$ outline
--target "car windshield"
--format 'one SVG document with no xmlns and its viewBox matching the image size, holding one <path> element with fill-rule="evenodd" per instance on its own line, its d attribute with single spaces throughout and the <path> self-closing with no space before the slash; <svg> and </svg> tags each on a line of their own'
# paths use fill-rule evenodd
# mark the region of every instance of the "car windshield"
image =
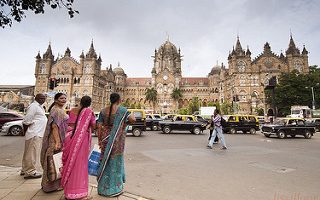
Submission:
<svg viewBox="0 0 320 200">
<path fill-rule="evenodd" d="M 292 110 L 292 114 L 300 114 L 300 110 Z"/>
<path fill-rule="evenodd" d="M 154 118 L 159 119 L 162 117 L 159 115 L 154 115 Z"/>
</svg>

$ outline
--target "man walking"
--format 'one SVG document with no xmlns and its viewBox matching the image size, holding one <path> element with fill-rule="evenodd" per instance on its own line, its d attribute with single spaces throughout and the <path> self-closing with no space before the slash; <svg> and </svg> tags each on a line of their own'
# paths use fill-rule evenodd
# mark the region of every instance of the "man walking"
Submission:
<svg viewBox="0 0 320 200">
<path fill-rule="evenodd" d="M 25 133 L 25 146 L 24 153 L 22 161 L 22 169 L 20 175 L 27 179 L 37 178 L 41 178 L 43 176 L 36 171 L 36 166 L 40 166 L 40 154 L 42 142 L 42 138 L 44 134 L 46 126 L 47 121 L 47 117 L 46 117 L 44 108 L 42 106 L 46 99 L 46 96 L 43 94 L 37 94 L 34 101 L 28 108 L 25 116 L 23 122 Z"/>
<path fill-rule="evenodd" d="M 214 117 L 213 115 L 212 120 L 214 124 L 214 128 L 212 137 L 210 139 L 209 143 L 207 147 L 211 149 L 214 142 L 216 136 L 218 136 L 219 140 L 221 141 L 222 147 L 221 149 L 225 150 L 227 149 L 224 137 L 222 130 L 221 119 L 220 113 L 218 109 L 215 109 L 214 113 Z"/>
</svg>

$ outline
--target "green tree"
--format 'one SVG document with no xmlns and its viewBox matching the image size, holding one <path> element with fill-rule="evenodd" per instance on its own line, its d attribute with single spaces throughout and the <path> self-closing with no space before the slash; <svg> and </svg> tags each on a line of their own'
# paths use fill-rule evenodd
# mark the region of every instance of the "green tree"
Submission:
<svg viewBox="0 0 320 200">
<path fill-rule="evenodd" d="M 189 114 L 193 114 L 195 111 L 199 111 L 200 104 L 198 98 L 199 97 L 193 97 L 191 101 L 188 106 Z"/>
<path fill-rule="evenodd" d="M 311 87 L 314 87 L 315 99 L 316 100 L 320 98 L 320 88 L 318 83 L 320 83 L 320 69 L 316 66 L 310 66 L 310 74 L 301 74 L 296 71 L 292 71 L 291 73 L 284 73 L 279 76 L 277 84 L 275 88 L 275 105 L 277 109 L 278 116 L 285 116 L 291 113 L 290 112 L 291 106 L 296 105 L 304 105 L 312 107 L 312 100 Z M 266 98 L 266 102 L 271 105 L 272 103 L 272 90 L 265 90 Z M 319 102 L 316 102 L 316 106 Z"/>
<path fill-rule="evenodd" d="M 262 108 L 256 108 L 255 111 L 259 116 L 263 116 L 264 114 L 264 109 Z"/>
<path fill-rule="evenodd" d="M 187 109 L 189 108 L 180 108 L 178 112 L 178 113 L 182 115 L 186 115 L 190 114 L 189 110 Z"/>
<path fill-rule="evenodd" d="M 233 112 L 233 108 L 231 103 L 227 101 L 224 101 L 220 106 L 221 113 L 224 115 L 232 114 Z"/>
<path fill-rule="evenodd" d="M 35 13 L 33 14 L 43 14 L 45 11 L 45 6 L 49 6 L 53 9 L 60 8 L 65 8 L 68 12 L 70 18 L 73 18 L 75 13 L 79 13 L 78 11 L 73 9 L 72 7 L 74 2 L 74 0 L 14 0 L 16 1 L 10 0 L 0 0 L 0 25 L 3 29 L 7 26 L 11 26 L 13 20 L 19 22 L 21 22 L 22 19 L 26 17 L 26 16 L 25 12 L 29 10 L 33 12 Z"/>
<path fill-rule="evenodd" d="M 157 90 L 156 92 L 155 88 L 151 87 L 153 88 L 147 88 L 147 90 L 145 94 L 146 96 L 146 100 L 150 103 L 152 103 L 153 109 L 154 111 L 155 107 L 155 104 L 157 100 Z"/>
<path fill-rule="evenodd" d="M 127 108 L 131 107 L 130 106 L 130 103 L 128 99 L 126 99 L 125 102 L 121 103 L 121 105 Z"/>
<path fill-rule="evenodd" d="M 171 98 L 175 99 L 173 100 L 176 101 L 177 105 L 178 110 L 180 108 L 179 105 L 179 101 L 182 97 L 183 96 L 181 90 L 179 88 L 175 88 L 171 94 Z"/>
</svg>

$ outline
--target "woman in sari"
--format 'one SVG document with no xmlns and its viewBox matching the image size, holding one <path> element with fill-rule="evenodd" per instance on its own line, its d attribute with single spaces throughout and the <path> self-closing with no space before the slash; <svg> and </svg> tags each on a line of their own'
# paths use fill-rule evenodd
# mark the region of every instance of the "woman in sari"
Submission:
<svg viewBox="0 0 320 200">
<path fill-rule="evenodd" d="M 68 128 L 64 142 L 63 149 L 63 154 L 62 158 L 63 166 L 62 174 L 61 183 L 64 189 L 64 194 L 66 199 L 90 199 L 87 197 L 88 193 L 88 160 L 91 143 L 91 137 L 92 129 L 94 129 L 95 123 L 95 117 L 93 111 L 89 107 L 91 104 L 91 98 L 88 96 L 81 97 L 80 108 L 76 108 L 72 109 L 69 113 Z"/>
<path fill-rule="evenodd" d="M 63 141 L 65 137 L 65 133 L 67 129 L 67 124 L 68 116 L 65 112 L 63 108 L 66 102 L 66 95 L 62 93 L 57 93 L 54 97 L 54 102 L 49 108 L 49 113 L 47 125 L 45 133 L 43 139 L 41 154 L 41 164 L 43 169 L 43 173 L 41 185 L 44 192 L 51 192 L 62 189 L 60 183 L 60 179 L 58 179 L 53 160 L 53 154 L 61 152 L 62 148 Z"/>
<path fill-rule="evenodd" d="M 101 155 L 100 162 L 97 179 L 98 183 L 98 194 L 109 197 L 113 197 L 122 194 L 123 190 L 123 185 L 125 182 L 124 159 L 123 155 L 124 153 L 124 149 L 126 134 L 124 130 L 127 122 L 134 122 L 135 120 L 134 116 L 129 113 L 125 107 L 120 106 L 120 102 L 121 102 L 119 94 L 113 92 L 110 96 L 111 105 L 100 112 L 98 122 L 98 137 L 99 143 L 101 150 Z"/>
</svg>

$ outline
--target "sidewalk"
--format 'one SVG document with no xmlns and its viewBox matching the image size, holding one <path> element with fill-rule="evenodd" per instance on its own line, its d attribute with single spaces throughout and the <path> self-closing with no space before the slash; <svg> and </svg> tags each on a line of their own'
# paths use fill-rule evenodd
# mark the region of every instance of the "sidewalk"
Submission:
<svg viewBox="0 0 320 200">
<path fill-rule="evenodd" d="M 31 179 L 27 180 L 20 176 L 20 168 L 8 167 L 4 166 L 0 166 L 0 199 L 7 200 L 55 200 L 64 199 L 63 191 L 55 192 L 49 194 L 45 193 L 41 190 L 41 179 Z M 129 192 L 125 192 L 121 196 L 113 198 L 108 198 L 97 195 L 96 182 L 94 177 L 90 177 L 89 182 L 89 194 L 96 200 L 100 199 L 121 200 L 148 200 L 145 198 L 132 194 Z"/>
</svg>

